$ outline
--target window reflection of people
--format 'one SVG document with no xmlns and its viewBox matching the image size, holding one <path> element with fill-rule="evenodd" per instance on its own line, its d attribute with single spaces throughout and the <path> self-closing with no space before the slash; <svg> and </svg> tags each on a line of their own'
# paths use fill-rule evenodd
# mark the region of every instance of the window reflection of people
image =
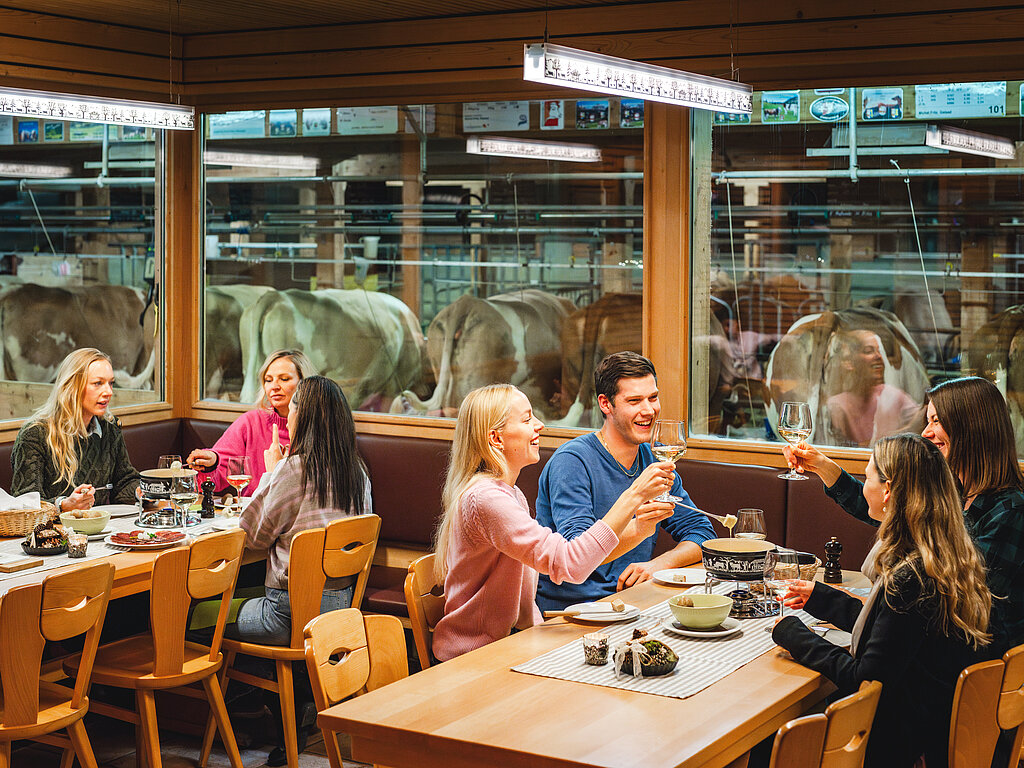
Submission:
<svg viewBox="0 0 1024 768">
<path fill-rule="evenodd" d="M 827 403 L 834 441 L 841 445 L 868 447 L 881 437 L 898 432 L 909 424 L 919 407 L 911 397 L 901 390 L 884 382 L 885 359 L 880 340 L 876 334 L 867 330 L 855 330 L 839 335 L 838 340 L 839 371 L 837 381 L 840 392 L 828 398 Z"/>
<path fill-rule="evenodd" d="M 113 393 L 114 373 L 108 356 L 93 347 L 72 351 L 59 365 L 54 386 L 46 401 L 29 419 L 19 432 L 12 451 L 13 478 L 12 491 L 15 495 L 33 491 L 39 492 L 42 499 L 51 501 L 63 511 L 91 508 L 95 503 L 105 504 L 111 502 L 134 504 L 140 475 L 131 464 L 118 421 L 108 409 Z"/>
<path fill-rule="evenodd" d="M 290 400 L 300 381 L 313 373 L 312 364 L 302 352 L 295 350 L 278 350 L 269 354 L 259 372 L 263 389 L 257 408 L 245 413 L 232 423 L 211 449 L 195 449 L 187 458 L 189 465 L 198 470 L 209 473 L 216 486 L 221 489 L 228 487 L 225 457 L 249 456 L 253 473 L 250 484 L 242 491 L 242 495 L 254 495 L 257 486 L 266 469 L 268 450 L 279 460 L 286 454 L 290 437 L 287 423 Z"/>
</svg>

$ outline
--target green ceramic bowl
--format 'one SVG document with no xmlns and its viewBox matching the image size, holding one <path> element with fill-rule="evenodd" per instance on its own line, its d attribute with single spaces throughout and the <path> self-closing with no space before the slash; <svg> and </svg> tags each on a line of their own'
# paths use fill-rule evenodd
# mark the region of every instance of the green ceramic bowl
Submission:
<svg viewBox="0 0 1024 768">
<path fill-rule="evenodd" d="M 669 601 L 670 608 L 675 619 L 682 627 L 689 629 L 711 629 L 722 624 L 728 616 L 733 604 L 732 599 L 724 595 L 710 594 L 688 594 L 674 596 Z M 678 604 L 684 598 L 689 598 L 693 603 L 693 607 Z"/>
<path fill-rule="evenodd" d="M 93 517 L 85 517 L 77 518 L 70 512 L 61 513 L 60 518 L 61 524 L 72 529 L 77 532 L 87 534 L 97 534 L 104 530 L 108 524 L 110 519 L 110 511 L 89 510 L 86 512 L 97 515 Z"/>
</svg>

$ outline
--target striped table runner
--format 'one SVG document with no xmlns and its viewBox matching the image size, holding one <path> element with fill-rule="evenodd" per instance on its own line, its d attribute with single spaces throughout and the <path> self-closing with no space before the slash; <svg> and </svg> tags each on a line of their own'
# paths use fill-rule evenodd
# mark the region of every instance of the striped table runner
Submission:
<svg viewBox="0 0 1024 768">
<path fill-rule="evenodd" d="M 726 638 L 689 638 L 662 628 L 661 621 L 672 618 L 670 609 L 666 601 L 642 611 L 637 619 L 601 628 L 609 637 L 609 663 L 603 666 L 585 665 L 581 638 L 512 668 L 517 672 L 679 698 L 687 698 L 716 682 L 776 646 L 765 628 L 773 626 L 778 617 L 743 620 L 741 631 Z M 665 643 L 679 655 L 679 662 L 672 674 L 656 677 L 616 676 L 611 659 L 615 647 L 631 638 L 634 627 L 646 629 L 649 637 Z M 795 615 L 808 625 L 816 620 L 804 611 L 786 612 Z M 732 590 L 735 584 L 730 582 L 715 586 L 714 592 L 724 594 Z M 703 585 L 687 591 L 703 591 Z"/>
</svg>

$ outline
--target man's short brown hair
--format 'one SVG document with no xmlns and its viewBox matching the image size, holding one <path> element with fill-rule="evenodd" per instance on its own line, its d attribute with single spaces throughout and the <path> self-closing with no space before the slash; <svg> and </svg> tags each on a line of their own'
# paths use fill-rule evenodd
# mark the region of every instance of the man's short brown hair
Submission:
<svg viewBox="0 0 1024 768">
<path fill-rule="evenodd" d="M 609 401 L 613 400 L 618 391 L 618 381 L 625 378 L 643 378 L 649 376 L 654 376 L 656 381 L 656 372 L 652 363 L 646 358 L 634 352 L 625 351 L 611 354 L 604 358 L 598 365 L 594 373 L 594 379 L 595 391 L 597 395 L 605 395 Z"/>
</svg>

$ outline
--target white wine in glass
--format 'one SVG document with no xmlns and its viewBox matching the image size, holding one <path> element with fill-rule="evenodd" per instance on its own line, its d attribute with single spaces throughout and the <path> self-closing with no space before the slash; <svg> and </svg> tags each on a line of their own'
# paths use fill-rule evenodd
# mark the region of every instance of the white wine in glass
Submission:
<svg viewBox="0 0 1024 768">
<path fill-rule="evenodd" d="M 182 530 L 187 533 L 189 514 L 189 510 L 199 499 L 197 476 L 195 470 L 189 470 L 175 477 L 173 482 L 170 496 L 171 500 L 181 515 Z"/>
<path fill-rule="evenodd" d="M 235 514 L 241 514 L 241 491 L 250 484 L 252 477 L 251 462 L 248 456 L 241 456 L 237 457 L 227 457 L 226 473 L 226 478 L 228 482 L 236 491 L 236 500 Z"/>
<path fill-rule="evenodd" d="M 684 421 L 670 420 L 656 420 L 652 430 L 652 452 L 659 461 L 666 461 L 674 463 L 684 456 L 687 448 L 686 441 L 686 429 Z M 682 502 L 682 498 L 672 495 L 667 491 L 652 500 L 657 501 L 677 503 Z"/>
<path fill-rule="evenodd" d="M 809 438 L 812 432 L 812 423 L 810 407 L 808 403 L 787 401 L 782 404 L 779 415 L 778 432 L 781 437 L 793 446 Z M 791 468 L 788 472 L 778 475 L 781 479 L 794 480 L 807 480 L 805 476 Z"/>
</svg>

